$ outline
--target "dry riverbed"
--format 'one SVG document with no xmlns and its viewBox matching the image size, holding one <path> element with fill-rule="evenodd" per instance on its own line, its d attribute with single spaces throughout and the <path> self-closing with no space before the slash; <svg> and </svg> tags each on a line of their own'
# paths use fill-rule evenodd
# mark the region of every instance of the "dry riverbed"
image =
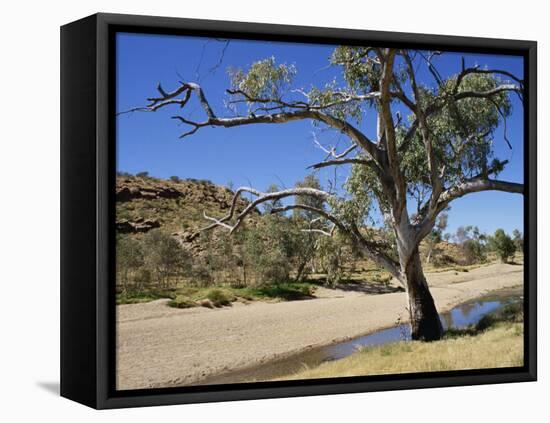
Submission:
<svg viewBox="0 0 550 423">
<path fill-rule="evenodd" d="M 148 303 L 117 306 L 117 389 L 131 389 L 192 385 L 214 375 L 246 367 L 260 365 L 271 360 L 295 354 L 306 349 L 342 341 L 395 325 L 397 319 L 407 320 L 405 293 L 400 292 L 374 295 L 358 291 L 334 290 L 319 287 L 316 299 L 275 303 L 256 302 L 249 304 L 236 303 L 231 307 L 216 309 L 199 308 L 175 309 L 167 306 L 167 300 L 159 300 Z M 523 285 L 523 265 L 494 264 L 465 272 L 452 271 L 428 274 L 428 280 L 439 311 L 443 312 L 458 304 L 478 297 L 491 291 Z"/>
</svg>

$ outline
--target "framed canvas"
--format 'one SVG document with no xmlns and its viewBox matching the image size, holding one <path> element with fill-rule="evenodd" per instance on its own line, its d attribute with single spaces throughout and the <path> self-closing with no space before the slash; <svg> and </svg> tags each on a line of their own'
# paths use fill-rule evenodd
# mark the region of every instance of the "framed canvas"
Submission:
<svg viewBox="0 0 550 423">
<path fill-rule="evenodd" d="M 109 408 L 529 381 L 536 380 L 536 42 L 524 41 L 107 14 L 97 14 L 61 27 L 61 395 L 95 408 Z"/>
</svg>

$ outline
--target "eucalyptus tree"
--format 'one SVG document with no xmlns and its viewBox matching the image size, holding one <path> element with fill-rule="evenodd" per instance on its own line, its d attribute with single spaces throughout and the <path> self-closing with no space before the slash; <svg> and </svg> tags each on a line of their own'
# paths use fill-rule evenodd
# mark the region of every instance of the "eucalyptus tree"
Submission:
<svg viewBox="0 0 550 423">
<path fill-rule="evenodd" d="M 334 130 L 342 134 L 350 143 L 342 151 L 330 147 L 324 161 L 312 165 L 313 169 L 351 164 L 351 169 L 343 190 L 300 187 L 264 193 L 252 187 L 237 188 L 230 211 L 223 217 L 204 216 L 211 221 L 204 230 L 220 227 L 235 232 L 247 216 L 260 204 L 289 197 L 311 197 L 324 204 L 323 208 L 313 206 L 304 201 L 271 209 L 274 214 L 299 209 L 316 214 L 325 221 L 327 235 L 337 232 L 346 237 L 365 255 L 388 270 L 406 288 L 413 339 L 436 340 L 442 336 L 442 327 L 423 271 L 419 253 L 419 243 L 432 231 L 438 215 L 454 200 L 474 192 L 493 190 L 522 194 L 524 185 L 495 179 L 507 163 L 495 157 L 493 145 L 499 127 L 511 113 L 510 95 L 523 96 L 523 81 L 506 70 L 466 66 L 464 58 L 452 76 L 442 76 L 435 64 L 435 58 L 442 53 L 389 48 L 340 46 L 333 51 L 329 61 L 342 75 L 326 86 L 307 89 L 295 85 L 296 67 L 277 63 L 274 58 L 259 60 L 246 69 L 232 69 L 226 92 L 207 93 L 220 99 L 226 94 L 227 109 L 216 111 L 203 88 L 195 82 L 182 81 L 169 92 L 159 83 L 156 96 L 149 98 L 147 105 L 131 110 L 154 112 L 167 107 L 175 112 L 173 119 L 189 129 L 180 136 L 188 137 L 207 127 L 233 127 L 262 124 L 278 125 L 309 119 L 317 128 Z M 365 231 L 365 219 L 374 213 L 381 213 L 389 231 Z M 235 208 L 237 197 L 244 193 L 254 196 L 252 202 L 239 213 Z M 197 120 L 188 113 L 190 103 L 202 107 L 204 118 Z M 376 115 L 376 127 L 367 132 L 365 116 Z M 379 235 L 390 234 L 385 240 Z"/>
<path fill-rule="evenodd" d="M 497 229 L 494 234 L 494 235 L 489 238 L 489 243 L 491 247 L 497 254 L 497 255 L 503 263 L 507 263 L 514 255 L 516 251 L 516 245 L 511 237 L 502 229 Z"/>
<path fill-rule="evenodd" d="M 516 246 L 516 251 L 520 251 L 523 252 L 524 247 L 524 243 L 523 234 L 518 230 L 520 229 L 514 229 L 512 234 L 514 243 Z"/>
</svg>

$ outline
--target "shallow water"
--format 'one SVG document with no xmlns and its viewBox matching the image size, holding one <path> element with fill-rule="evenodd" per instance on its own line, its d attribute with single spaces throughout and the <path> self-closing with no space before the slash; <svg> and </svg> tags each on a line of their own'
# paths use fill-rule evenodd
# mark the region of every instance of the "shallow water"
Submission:
<svg viewBox="0 0 550 423">
<path fill-rule="evenodd" d="M 449 328 L 461 329 L 477 323 L 486 315 L 506 305 L 515 301 L 519 301 L 520 297 L 514 295 L 500 298 L 489 298 L 472 301 L 461 304 L 452 309 L 448 312 L 440 314 L 440 319 L 445 330 Z M 353 353 L 362 347 L 380 345 L 391 342 L 404 341 L 411 340 L 411 332 L 409 324 L 402 324 L 395 327 L 375 332 L 371 334 L 356 338 L 352 340 L 325 347 L 326 357 L 323 361 L 329 361 L 341 359 Z"/>
<path fill-rule="evenodd" d="M 207 384 L 240 383 L 247 381 L 257 381 L 277 379 L 294 373 L 306 367 L 314 367 L 324 362 L 337 360 L 349 356 L 360 348 L 370 346 L 376 346 L 391 342 L 411 340 L 410 328 L 408 324 L 402 324 L 392 328 L 380 330 L 370 334 L 328 346 L 315 348 L 281 359 L 270 361 L 264 364 L 246 369 L 239 370 L 208 378 L 199 384 Z M 506 290 L 458 305 L 448 312 L 440 314 L 441 323 L 445 329 L 451 328 L 460 329 L 477 323 L 486 315 L 508 304 L 523 301 L 521 290 Z"/>
</svg>

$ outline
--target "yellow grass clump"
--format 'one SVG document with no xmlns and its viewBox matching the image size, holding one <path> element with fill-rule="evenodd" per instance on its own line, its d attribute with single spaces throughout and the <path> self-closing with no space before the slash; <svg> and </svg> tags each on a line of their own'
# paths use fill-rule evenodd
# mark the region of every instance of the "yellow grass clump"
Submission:
<svg viewBox="0 0 550 423">
<path fill-rule="evenodd" d="M 418 341 L 390 343 L 382 346 L 365 348 L 350 356 L 340 360 L 324 363 L 315 368 L 303 370 L 284 379 L 308 379 L 355 376 L 393 374 L 491 368 L 508 367 L 519 367 L 523 365 L 523 323 L 500 323 L 490 329 L 474 336 L 468 335 L 444 339 L 440 341 L 427 343 Z"/>
</svg>

